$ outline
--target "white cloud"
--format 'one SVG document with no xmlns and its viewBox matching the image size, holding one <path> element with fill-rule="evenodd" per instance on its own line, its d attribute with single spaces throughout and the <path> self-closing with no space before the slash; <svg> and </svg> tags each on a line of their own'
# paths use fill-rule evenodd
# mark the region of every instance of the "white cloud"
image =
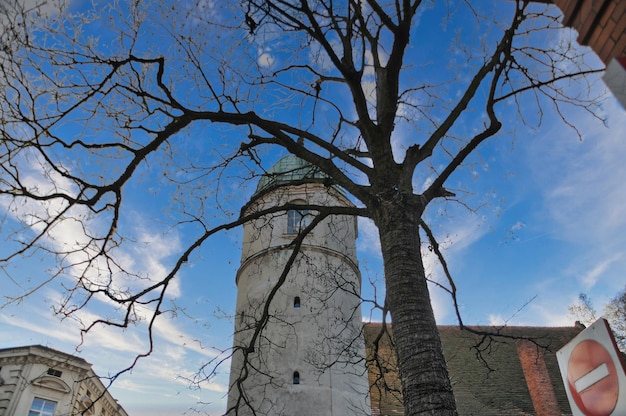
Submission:
<svg viewBox="0 0 626 416">
<path fill-rule="evenodd" d="M 413 183 L 413 187 L 419 191 L 417 192 L 423 192 L 427 190 L 429 186 L 431 186 L 435 179 L 435 175 L 431 175 L 424 179 L 422 184 L 420 186 L 420 183 L 415 181 Z"/>
<path fill-rule="evenodd" d="M 309 55 L 309 60 L 314 67 L 320 70 L 325 71 L 330 71 L 334 69 L 334 66 L 329 56 L 323 48 L 317 43 L 313 43 L 308 47 Z M 336 40 L 331 40 L 330 43 L 331 47 L 341 56 L 342 47 L 340 42 Z"/>
<path fill-rule="evenodd" d="M 164 259 L 166 259 L 181 249 L 181 243 L 178 234 L 174 233 L 167 234 L 149 233 L 150 227 L 138 218 L 137 225 L 134 230 L 137 235 L 136 239 L 140 243 L 132 247 L 131 252 L 135 265 L 129 269 L 137 273 L 141 272 L 146 274 L 152 282 L 159 281 L 166 277 L 170 270 L 164 263 Z M 168 286 L 168 295 L 175 298 L 181 296 L 180 283 L 178 279 L 173 279 Z"/>
<path fill-rule="evenodd" d="M 544 215 L 535 219 L 534 227 L 541 227 L 553 238 L 569 249 L 570 257 L 561 268 L 561 279 L 567 279 L 567 286 L 574 292 L 592 292 L 594 297 L 603 298 L 623 286 L 623 270 L 626 265 L 625 247 L 626 211 L 626 140 L 626 113 L 610 98 L 604 105 L 608 123 L 608 128 L 589 115 L 577 117 L 577 124 L 581 129 L 585 140 L 581 142 L 572 134 L 563 134 L 563 125 L 558 125 L 546 134 L 551 142 L 548 146 L 545 139 L 531 145 L 528 157 L 535 180 L 541 187 L 543 210 Z M 566 311 L 568 305 L 563 305 Z"/>
<path fill-rule="evenodd" d="M 612 265 L 624 258 L 624 252 L 619 252 L 612 254 L 614 255 L 602 259 L 583 275 L 580 280 L 585 287 L 589 289 L 595 286 L 599 279 L 603 276 Z"/>
<path fill-rule="evenodd" d="M 483 236 L 486 231 L 486 227 L 481 227 L 484 218 L 469 212 L 463 221 L 453 221 L 445 225 L 435 236 L 438 241 L 440 250 L 451 272 L 453 279 L 459 278 L 453 272 L 463 260 L 463 251 L 469 247 Z M 432 284 L 430 286 L 431 300 L 437 321 L 442 323 L 454 313 L 454 304 L 451 295 L 446 291 Z M 423 252 L 424 265 L 426 273 L 429 278 L 445 287 L 450 288 L 448 280 L 443 271 L 440 261 L 435 254 L 426 248 Z M 456 316 L 451 319 L 456 320 Z"/>
<path fill-rule="evenodd" d="M 16 315 L 0 314 L 0 322 L 13 327 L 22 331 L 29 331 L 43 335 L 47 338 L 52 338 L 61 341 L 76 343 L 78 339 L 75 332 L 68 331 L 65 325 L 61 326 L 56 321 L 56 324 L 49 319 L 44 319 L 40 316 L 34 319 L 33 315 L 33 311 L 31 308 L 31 314 L 27 319 Z"/>
<path fill-rule="evenodd" d="M 177 232 L 161 233 L 145 221 L 139 213 L 125 221 L 129 224 L 123 245 L 110 251 L 119 267 L 143 278 L 127 277 L 116 267 L 109 273 L 112 263 L 98 257 L 88 265 L 87 260 L 95 256 L 98 246 L 90 240 L 107 226 L 104 222 L 90 216 L 89 211 L 76 208 L 52 227 L 39 243 L 57 252 L 70 252 L 63 259 L 65 265 L 71 265 L 61 277 L 27 299 L 29 307 L 26 313 L 23 306 L 10 305 L 0 313 L 0 323 L 9 342 L 45 344 L 58 349 L 71 352 L 79 348 L 78 354 L 94 364 L 94 369 L 102 376 L 116 373 L 132 363 L 135 356 L 146 353 L 149 347 L 146 335 L 147 321 L 152 312 L 146 305 L 133 308 L 139 321 L 125 329 L 104 325 L 95 325 L 81 342 L 81 330 L 100 318 L 120 318 L 120 305 L 105 296 L 96 295 L 88 305 L 75 312 L 72 317 L 61 320 L 50 311 L 50 305 L 58 306 L 66 299 L 67 293 L 61 293 L 60 282 L 70 289 L 76 280 L 71 276 L 84 276 L 94 283 L 107 283 L 110 276 L 116 286 L 125 290 L 148 285 L 165 277 L 169 270 L 166 262 L 169 257 L 180 250 L 181 243 Z M 173 382 L 182 388 L 189 387 L 189 377 L 204 363 L 218 357 L 219 351 L 202 345 L 200 339 L 179 328 L 167 313 L 158 316 L 154 328 L 155 350 L 148 359 L 141 359 L 130 374 L 124 375 L 119 381 L 145 402 L 156 390 L 171 391 Z M 57 215 L 68 205 L 60 199 L 41 203 L 26 199 L 0 198 L 0 204 L 11 218 L 24 224 L 23 239 L 43 230 L 43 223 L 35 220 Z M 72 183 L 53 172 L 46 172 L 37 158 L 32 157 L 22 159 L 22 180 L 32 192 L 44 194 L 54 191 L 62 191 L 70 195 L 77 193 Z M 227 388 L 227 382 L 222 383 L 218 380 L 202 383 L 202 390 L 219 396 L 204 401 L 219 402 Z M 182 297 L 179 279 L 173 279 L 168 288 L 168 297 Z M 115 395 L 126 403 L 134 399 L 123 390 Z M 80 304 L 85 296 L 78 291 L 73 304 Z M 191 408 L 197 404 L 196 400 L 187 399 Z M 20 283 L 27 286 L 29 280 L 25 278 Z M 8 313 L 19 307 L 19 314 Z M 34 299 L 44 299 L 39 305 Z"/>
<path fill-rule="evenodd" d="M 0 14 L 0 25 L 7 17 L 14 20 L 18 20 L 14 17 L 15 12 L 19 10 L 32 11 L 37 11 L 42 16 L 50 17 L 58 14 L 60 9 L 64 9 L 73 2 L 77 0 L 61 0 L 41 2 L 36 0 L 4 0 L 3 4 L 0 9 L 3 13 Z"/>
<path fill-rule="evenodd" d="M 80 330 L 84 328 L 81 322 L 89 324 L 100 317 L 96 314 L 90 312 L 85 309 L 78 311 L 72 318 L 60 319 L 52 314 L 50 310 L 31 306 L 27 318 L 23 318 L 19 316 L 0 315 L 0 322 L 20 329 L 42 335 L 42 338 L 50 338 L 76 347 L 81 341 Z M 91 346 L 101 348 L 105 345 L 107 350 L 112 350 L 126 353 L 137 354 L 145 352 L 147 345 L 135 331 L 122 332 L 105 325 L 98 325 L 91 330 L 85 338 L 82 346 L 87 347 Z M 61 294 L 48 291 L 45 297 L 55 303 L 61 298 Z"/>
<path fill-rule="evenodd" d="M 84 347 L 100 348 L 105 344 L 107 349 L 132 354 L 140 354 L 144 353 L 148 350 L 147 341 L 143 339 L 135 327 L 131 325 L 127 330 L 121 331 L 117 328 L 106 325 L 98 325 L 93 327 L 85 337 L 84 342 Z M 90 323 L 100 318 L 98 314 L 90 313 L 84 309 L 79 312 L 77 318 L 82 322 Z M 66 324 L 66 328 L 70 326 Z"/>
<path fill-rule="evenodd" d="M 190 381 L 198 369 L 205 361 L 194 355 L 189 355 L 180 347 L 159 344 L 158 348 L 146 359 L 141 359 L 133 369 L 131 373 L 124 374 L 115 382 L 112 388 L 112 394 L 121 401 L 129 413 L 150 415 L 163 414 L 178 414 L 182 408 L 195 408 L 210 402 L 215 408 L 215 415 L 225 407 L 224 398 L 228 388 L 228 381 L 219 376 L 198 386 L 192 385 Z"/>
<path fill-rule="evenodd" d="M 607 104 L 610 128 L 606 128 L 590 116 L 586 119 L 578 120 L 586 140 L 580 142 L 572 135 L 558 134 L 557 129 L 562 130 L 562 126 L 557 126 L 547 134 L 552 142 L 548 146 L 545 140 L 535 143 L 531 148 L 529 157 L 539 182 L 544 184 L 544 201 L 546 212 L 549 216 L 547 223 L 560 239 L 568 241 L 579 241 L 583 239 L 600 242 L 604 245 L 609 241 L 622 238 L 620 230 L 626 228 L 626 218 L 623 214 L 626 210 L 626 181 L 622 178 L 626 178 L 626 140 L 626 118 L 623 110 L 609 100 Z"/>
<path fill-rule="evenodd" d="M 274 65 L 275 61 L 275 57 L 274 56 L 268 48 L 263 48 L 265 49 L 259 49 L 258 52 L 257 57 L 257 61 L 258 65 L 264 68 L 270 68 Z"/>
<path fill-rule="evenodd" d="M 357 240 L 358 249 L 370 255 L 375 255 L 377 258 L 381 258 L 381 251 L 380 240 L 377 226 L 375 224 L 371 219 L 359 217 L 358 220 L 358 224 L 359 236 Z"/>
<path fill-rule="evenodd" d="M 449 251 L 451 255 L 458 255 L 463 250 L 469 247 L 488 232 L 488 228 L 484 226 L 486 219 L 482 216 L 464 209 L 462 213 L 450 218 L 449 222 L 440 225 L 436 236 L 443 251 Z"/>
<path fill-rule="evenodd" d="M 573 325 L 574 321 L 568 312 L 568 308 L 569 304 L 566 305 L 564 301 L 555 302 L 555 299 L 551 299 L 547 302 L 542 302 L 529 305 L 530 309 L 529 314 L 530 316 L 525 319 L 530 319 L 533 323 L 540 322 L 542 326 L 550 326 L 554 327 L 569 326 Z"/>
<path fill-rule="evenodd" d="M 366 78 L 361 84 L 361 87 L 363 91 L 365 97 L 370 107 L 370 113 L 371 117 L 375 117 L 375 114 L 373 110 L 376 103 L 376 84 L 375 80 Z"/>
<path fill-rule="evenodd" d="M 506 320 L 502 315 L 498 314 L 489 314 L 488 319 L 488 325 L 493 326 L 503 326 L 507 324 Z"/>
<path fill-rule="evenodd" d="M 605 102 L 605 109 L 608 120 L 608 128 L 587 114 L 576 118 L 576 123 L 583 133 L 584 141 L 579 141 L 573 132 L 564 130 L 561 124 L 547 130 L 546 136 L 531 144 L 527 157 L 535 181 L 538 185 L 540 194 L 537 201 L 542 205 L 541 215 L 533 219 L 532 228 L 543 230 L 561 251 L 566 251 L 562 258 L 551 260 L 544 276 L 534 279 L 529 275 L 529 283 L 539 296 L 523 312 L 519 320 L 528 323 L 555 326 L 560 325 L 571 326 L 575 318 L 569 315 L 568 307 L 575 303 L 578 293 L 587 292 L 598 306 L 623 286 L 623 270 L 626 266 L 625 237 L 626 219 L 623 214 L 626 210 L 626 183 L 623 179 L 626 175 L 626 141 L 626 119 L 624 110 L 616 105 L 612 99 Z"/>
<path fill-rule="evenodd" d="M 518 221 L 510 227 L 510 231 L 512 231 L 513 232 L 518 231 L 526 227 L 526 225 L 525 223 L 521 221 Z"/>
<path fill-rule="evenodd" d="M 145 392 L 146 388 L 145 383 L 133 380 L 127 379 L 123 379 L 116 382 L 114 387 L 117 389 L 123 389 L 124 391 L 137 392 Z"/>
<path fill-rule="evenodd" d="M 440 323 L 445 322 L 450 315 L 453 311 L 453 303 L 449 293 L 443 290 L 439 287 L 429 282 L 429 292 L 432 306 L 436 322 Z"/>
<path fill-rule="evenodd" d="M 87 208 L 76 206 L 67 211 L 68 204 L 64 199 L 58 198 L 42 201 L 20 197 L 14 198 L 2 197 L 0 201 L 0 205 L 16 220 L 21 222 L 31 229 L 32 233 L 22 233 L 24 239 L 33 238 L 35 234 L 46 231 L 43 237 L 38 243 L 59 254 L 59 259 L 67 269 L 65 275 L 86 277 L 85 283 L 95 285 L 110 285 L 114 288 L 136 288 L 141 284 L 145 285 L 163 279 L 169 270 L 163 261 L 180 249 L 180 241 L 177 234 L 172 231 L 167 235 L 146 231 L 152 229 L 145 224 L 140 215 L 136 215 L 130 225 L 131 238 L 125 241 L 123 246 L 110 248 L 107 255 L 115 259 L 113 263 L 100 254 L 102 243 L 100 239 L 107 231 L 109 224 L 99 217 L 94 217 Z M 21 164 L 22 183 L 31 192 L 38 195 L 48 195 L 62 192 L 72 197 L 79 192 L 71 181 L 56 172 L 45 168 L 45 163 L 35 156 L 28 155 L 14 162 Z M 168 295 L 175 297 L 180 296 L 180 287 L 175 279 L 168 288 Z M 148 277 L 148 281 L 137 279 L 128 279 L 125 272 Z M 57 218 L 51 226 L 47 225 L 53 218 Z"/>
<path fill-rule="evenodd" d="M 365 59 L 365 67 L 363 72 L 363 76 L 366 77 L 371 77 L 375 76 L 375 70 L 373 64 L 373 55 L 371 51 L 372 50 L 367 50 L 364 55 Z"/>
<path fill-rule="evenodd" d="M 214 358 L 220 355 L 221 353 L 211 348 L 202 346 L 198 337 L 188 334 L 175 325 L 174 321 L 162 315 L 157 321 L 154 328 L 157 335 L 164 340 L 165 340 L 176 346 L 178 348 L 171 350 L 169 356 L 173 359 L 180 356 L 181 351 L 178 347 L 185 348 L 183 350 L 192 351 L 208 358 Z"/>
</svg>

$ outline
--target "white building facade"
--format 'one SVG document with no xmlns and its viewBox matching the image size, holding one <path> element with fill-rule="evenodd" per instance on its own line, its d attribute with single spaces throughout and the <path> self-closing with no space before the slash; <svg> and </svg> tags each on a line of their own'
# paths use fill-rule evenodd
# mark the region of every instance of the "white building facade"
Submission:
<svg viewBox="0 0 626 416">
<path fill-rule="evenodd" d="M 371 415 L 362 328 L 360 297 L 361 280 L 356 257 L 357 222 L 354 216 L 335 215 L 325 218 L 302 239 L 300 249 L 295 249 L 302 233 L 319 212 L 310 206 L 353 206 L 341 191 L 324 183 L 324 176 L 299 158 L 289 156 L 280 160 L 261 180 L 251 201 L 244 209 L 244 216 L 287 204 L 293 204 L 292 209 L 263 215 L 245 224 L 241 264 L 237 274 L 238 295 L 227 415 L 342 415 Z"/>
<path fill-rule="evenodd" d="M 127 416 L 126 412 L 109 393 L 88 362 L 81 358 L 46 347 L 37 345 L 21 347 L 0 349 L 0 416 L 67 416 L 82 415 L 105 416 Z"/>
</svg>

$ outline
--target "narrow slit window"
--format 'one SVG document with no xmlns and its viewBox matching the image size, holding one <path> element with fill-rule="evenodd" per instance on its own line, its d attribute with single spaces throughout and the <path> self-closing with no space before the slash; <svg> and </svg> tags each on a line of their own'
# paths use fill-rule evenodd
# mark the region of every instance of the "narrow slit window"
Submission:
<svg viewBox="0 0 626 416">
<path fill-rule="evenodd" d="M 296 296 L 294 299 L 294 305 L 293 303 L 294 308 L 300 308 L 301 306 L 301 302 L 300 297 Z"/>
<path fill-rule="evenodd" d="M 300 384 L 300 375 L 298 371 L 295 371 L 293 374 L 293 384 Z"/>
</svg>

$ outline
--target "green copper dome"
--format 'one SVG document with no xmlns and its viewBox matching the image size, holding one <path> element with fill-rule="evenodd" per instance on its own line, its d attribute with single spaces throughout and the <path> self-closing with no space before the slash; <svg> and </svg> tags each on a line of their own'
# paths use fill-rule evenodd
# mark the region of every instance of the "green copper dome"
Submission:
<svg viewBox="0 0 626 416">
<path fill-rule="evenodd" d="M 258 184 L 255 194 L 257 194 L 272 187 L 290 182 L 295 182 L 307 179 L 324 179 L 328 177 L 321 170 L 302 159 L 293 155 L 289 155 L 280 159 L 267 173 L 263 175 Z"/>
</svg>

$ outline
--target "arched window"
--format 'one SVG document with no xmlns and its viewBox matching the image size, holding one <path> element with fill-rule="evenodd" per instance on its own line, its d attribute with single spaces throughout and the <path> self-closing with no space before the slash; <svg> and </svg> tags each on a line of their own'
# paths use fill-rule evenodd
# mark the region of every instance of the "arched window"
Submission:
<svg viewBox="0 0 626 416">
<path fill-rule="evenodd" d="M 310 214 L 308 210 L 292 210 L 287 210 L 287 234 L 296 234 L 309 225 L 310 221 Z"/>
<path fill-rule="evenodd" d="M 294 299 L 294 305 L 293 303 L 294 308 L 300 308 L 301 304 L 301 301 L 299 296 L 296 296 Z"/>
<path fill-rule="evenodd" d="M 293 376 L 293 384 L 300 384 L 300 375 L 298 371 L 294 371 Z"/>
</svg>

